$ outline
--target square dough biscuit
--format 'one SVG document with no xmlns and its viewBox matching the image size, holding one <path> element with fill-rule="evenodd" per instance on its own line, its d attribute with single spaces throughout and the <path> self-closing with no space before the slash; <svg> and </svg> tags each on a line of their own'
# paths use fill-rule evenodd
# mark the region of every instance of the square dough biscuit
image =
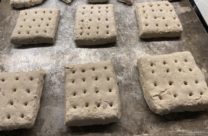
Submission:
<svg viewBox="0 0 208 136">
<path fill-rule="evenodd" d="M 44 0 L 10 0 L 10 5 L 15 8 L 22 8 L 31 7 L 42 3 Z"/>
<path fill-rule="evenodd" d="M 65 82 L 65 123 L 69 126 L 84 126 L 89 125 L 106 124 L 118 121 L 120 117 L 120 103 L 119 92 L 117 84 L 116 77 L 114 72 L 113 67 L 110 61 L 105 61 L 97 63 L 93 63 L 74 65 L 70 65 L 65 68 L 65 73 L 66 77 Z"/>
<path fill-rule="evenodd" d="M 26 128 L 30 128 L 34 125 L 39 109 L 40 102 L 44 81 L 44 73 L 41 71 L 31 71 L 33 72 L 29 72 L 7 73 L 0 73 L 0 130 L 9 130 Z"/>
<path fill-rule="evenodd" d="M 96 5 L 83 5 L 79 6 L 76 13 L 75 32 L 75 42 L 76 42 L 78 46 L 82 46 L 87 45 L 87 46 L 92 45 L 97 45 L 111 43 L 116 42 L 116 37 L 117 35 L 115 22 L 114 15 L 114 9 L 112 4 L 98 4 Z"/>
<path fill-rule="evenodd" d="M 54 43 L 55 39 L 56 33 L 58 26 L 60 16 L 60 12 L 58 9 L 46 8 L 41 8 L 37 9 L 33 9 L 20 11 L 19 17 L 18 18 L 17 23 L 13 31 L 11 38 L 11 42 L 15 44 L 21 44 L 19 45 L 28 44 L 34 44 L 47 43 L 51 44 Z"/>
<path fill-rule="evenodd" d="M 205 78 L 201 71 L 196 64 L 194 58 L 190 52 L 178 52 L 176 53 L 168 54 L 164 55 L 150 56 L 144 56 L 138 60 L 138 67 L 140 75 L 140 82 L 142 86 L 144 97 L 150 109 L 154 112 L 158 114 L 166 114 L 172 112 L 196 111 L 207 110 L 208 106 L 208 90 Z"/>
<path fill-rule="evenodd" d="M 154 2 L 149 2 L 137 3 L 136 6 L 136 14 L 139 30 L 140 39 L 141 38 L 159 38 L 170 37 L 168 38 L 180 37 L 183 30 L 182 25 L 175 11 L 173 6 L 170 2 L 166 1 L 158 1 Z"/>
</svg>

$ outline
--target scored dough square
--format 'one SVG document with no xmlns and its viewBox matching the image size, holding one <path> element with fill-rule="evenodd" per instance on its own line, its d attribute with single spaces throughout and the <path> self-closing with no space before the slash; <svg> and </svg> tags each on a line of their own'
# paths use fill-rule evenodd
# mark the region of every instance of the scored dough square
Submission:
<svg viewBox="0 0 208 136">
<path fill-rule="evenodd" d="M 79 46 L 90 45 L 97 45 L 111 43 L 116 42 L 116 37 L 117 35 L 115 22 L 114 15 L 114 9 L 112 4 L 98 4 L 96 5 L 85 5 L 79 6 L 76 13 L 75 32 L 75 41 Z"/>
<path fill-rule="evenodd" d="M 139 30 L 140 39 L 141 38 L 151 38 L 170 37 L 180 37 L 181 34 L 183 30 L 182 25 L 175 11 L 173 6 L 170 2 L 166 1 L 158 1 L 154 2 L 149 2 L 137 3 L 136 6 L 136 14 Z"/>
<path fill-rule="evenodd" d="M 138 60 L 138 67 L 140 75 L 140 82 L 142 86 L 144 97 L 148 105 L 152 111 L 158 114 L 166 114 L 170 112 L 196 111 L 205 110 L 208 108 L 208 90 L 205 78 L 200 69 L 198 68 L 192 55 L 190 52 L 178 52 L 176 53 L 168 54 L 164 55 L 150 56 L 144 56 Z"/>
<path fill-rule="evenodd" d="M 74 65 L 70 65 L 65 68 L 66 79 L 65 80 L 65 124 L 72 126 L 81 126 L 101 124 L 107 124 L 112 122 L 116 122 L 120 117 L 120 103 L 119 92 L 117 84 L 116 77 L 114 72 L 113 67 L 110 61 L 105 61 L 97 63 L 93 63 Z"/>
<path fill-rule="evenodd" d="M 44 80 L 44 73 L 41 71 L 31 71 L 33 72 L 29 72 L 7 73 L 0 73 L 0 130 L 10 130 L 24 128 L 31 128 L 34 124 L 38 113 L 43 86 Z"/>
<path fill-rule="evenodd" d="M 10 0 L 10 3 L 12 7 L 16 8 L 20 8 L 31 7 L 42 3 L 44 0 Z"/>
<path fill-rule="evenodd" d="M 50 44 L 54 43 L 59 20 L 60 16 L 60 13 L 58 9 L 42 8 L 38 8 L 40 9 L 33 9 L 20 11 L 20 14 L 18 18 L 17 23 L 13 31 L 11 38 L 11 42 L 15 44 L 33 44 L 46 43 L 50 43 Z"/>
</svg>

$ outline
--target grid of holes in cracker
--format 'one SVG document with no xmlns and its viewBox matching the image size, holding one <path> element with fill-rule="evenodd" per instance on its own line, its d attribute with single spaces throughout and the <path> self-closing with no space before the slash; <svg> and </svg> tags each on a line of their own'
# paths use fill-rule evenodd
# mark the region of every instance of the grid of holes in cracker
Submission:
<svg viewBox="0 0 208 136">
<path fill-rule="evenodd" d="M 9 77 L 7 74 L 3 74 L 1 75 L 0 76 L 0 84 L 1 86 L 0 91 L 1 99 L 0 101 L 6 105 L 4 109 L 2 109 L 1 113 L 5 113 L 5 118 L 9 120 L 13 118 L 13 119 L 17 119 L 17 114 L 19 114 L 19 117 L 23 119 L 28 115 L 24 115 L 26 114 L 30 114 L 29 111 L 27 111 L 28 108 L 32 108 L 34 106 L 34 102 L 32 101 L 31 101 L 35 95 L 33 95 L 37 92 L 32 92 L 37 90 L 33 90 L 31 86 L 33 86 L 34 82 L 36 82 L 36 77 L 32 76 L 34 75 L 28 76 L 22 76 L 18 74 L 14 75 L 16 76 L 11 76 L 11 74 L 9 74 Z M 10 114 L 7 109 L 11 109 L 9 111 L 12 109 L 14 110 L 18 107 L 22 109 L 20 113 L 16 112 L 15 113 L 11 112 Z M 24 99 L 20 98 L 24 95 Z M 15 118 L 12 117 L 15 116 Z"/>
<path fill-rule="evenodd" d="M 108 4 L 104 5 L 86 5 L 79 7 L 77 13 L 79 17 L 77 21 L 79 21 L 78 25 L 79 25 L 78 31 L 79 29 L 79 35 L 81 36 L 83 35 L 91 37 L 91 34 L 96 35 L 110 35 L 110 31 L 112 28 L 110 27 L 113 27 L 112 24 L 114 20 L 114 18 L 112 18 L 113 14 L 113 7 L 111 4 Z M 95 22 L 97 23 L 94 23 Z"/>
<path fill-rule="evenodd" d="M 177 27 L 181 28 L 181 24 L 176 13 L 175 12 L 174 7 L 168 2 L 147 2 L 149 3 L 144 3 L 138 4 L 138 8 L 140 16 L 140 18 L 144 23 L 145 21 L 144 26 L 147 27 L 151 25 L 156 27 L 169 28 L 173 27 Z M 171 20 L 171 24 L 170 22 Z"/>
<path fill-rule="evenodd" d="M 207 86 L 202 76 L 201 75 L 199 76 L 190 76 L 191 75 L 196 75 L 196 73 L 200 72 L 200 71 L 196 65 L 192 65 L 195 64 L 192 59 L 187 57 L 186 59 L 186 57 L 182 59 L 181 58 L 175 59 L 164 59 L 161 61 L 150 61 L 149 64 L 150 73 L 147 75 L 152 76 L 153 81 L 152 82 L 152 87 L 156 89 L 159 87 L 160 87 L 160 82 L 158 79 L 161 78 L 157 76 L 162 75 L 166 75 L 163 77 L 166 77 L 166 84 L 165 86 L 170 88 L 173 87 L 177 87 L 177 89 L 181 88 L 186 88 L 190 87 L 194 88 L 198 88 L 198 90 L 191 90 L 187 91 L 187 97 L 188 95 L 191 99 L 191 96 L 196 95 L 195 92 L 198 95 L 203 96 L 205 92 L 206 94 L 207 88 Z M 177 98 L 180 94 L 180 91 L 176 91 L 172 94 L 173 98 Z M 172 76 L 174 75 L 178 75 L 178 79 L 179 78 L 183 80 L 173 80 Z M 162 95 L 160 95 L 157 97 L 161 100 L 163 100 Z M 162 83 L 163 88 L 164 87 L 164 83 Z"/>
<path fill-rule="evenodd" d="M 109 96 L 110 99 L 113 95 L 116 95 L 117 88 L 116 85 L 117 85 L 115 80 L 113 70 L 112 72 L 112 67 L 108 65 L 104 65 L 99 67 L 93 66 L 85 68 L 75 68 L 71 70 L 70 71 L 70 84 L 71 88 L 73 87 L 72 91 L 71 89 L 70 92 L 70 97 L 75 100 L 77 99 L 81 99 L 85 97 L 89 97 L 92 95 L 96 96 L 97 97 L 102 97 L 101 95 Z M 102 102 L 100 101 L 96 101 L 93 103 L 86 101 L 87 102 L 76 104 L 78 103 L 71 103 L 71 107 L 72 109 L 76 109 L 86 107 L 84 108 L 91 107 L 95 107 L 99 108 L 102 106 Z M 108 98 L 108 106 L 109 108 L 113 107 L 114 103 L 112 98 L 110 102 Z M 87 90 L 87 89 L 89 85 L 91 86 L 89 90 Z M 90 74 L 92 76 L 87 76 L 86 73 Z M 102 87 L 103 83 L 106 87 L 107 86 L 106 88 Z M 102 95 L 101 93 L 102 91 Z"/>
<path fill-rule="evenodd" d="M 51 32 L 51 27 L 52 29 L 54 24 L 55 26 L 55 20 L 54 13 L 58 11 L 56 10 L 42 9 L 38 9 L 36 10 L 25 10 L 20 12 L 20 15 L 18 19 L 17 30 L 16 28 L 18 36 L 19 35 L 28 35 L 33 34 L 31 35 L 47 34 Z"/>
</svg>

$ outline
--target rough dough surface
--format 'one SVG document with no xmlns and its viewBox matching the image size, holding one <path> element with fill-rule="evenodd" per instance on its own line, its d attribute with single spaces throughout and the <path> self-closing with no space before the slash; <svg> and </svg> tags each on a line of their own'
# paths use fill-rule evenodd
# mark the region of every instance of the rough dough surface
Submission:
<svg viewBox="0 0 208 136">
<path fill-rule="evenodd" d="M 175 11 L 173 6 L 170 2 L 166 1 L 158 1 L 154 2 L 149 2 L 137 3 L 136 6 L 136 14 L 139 30 L 140 39 L 141 38 L 152 38 L 171 37 L 180 37 L 181 34 L 183 30 L 182 25 Z"/>
<path fill-rule="evenodd" d="M 54 43 L 59 20 L 60 17 L 60 13 L 58 9 L 42 8 L 38 8 L 40 9 L 33 9 L 20 11 L 19 17 L 18 18 L 17 23 L 13 31 L 11 38 L 11 42 L 15 44 L 21 44 L 19 45 L 28 44 L 33 44 L 48 43 L 50 44 Z"/>
<path fill-rule="evenodd" d="M 31 7 L 42 3 L 44 0 L 10 0 L 10 3 L 12 7 L 17 8 L 22 8 Z"/>
<path fill-rule="evenodd" d="M 85 5 L 79 6 L 76 13 L 75 32 L 75 42 L 76 42 L 78 46 L 91 45 L 97 45 L 111 43 L 116 42 L 116 37 L 117 35 L 115 22 L 114 15 L 114 9 L 112 4 L 99 4 L 95 5 Z"/>
<path fill-rule="evenodd" d="M 119 92 L 117 84 L 116 77 L 114 72 L 113 67 L 110 61 L 105 61 L 97 63 L 93 63 L 74 65 L 70 65 L 65 68 L 65 73 L 66 77 L 65 82 L 65 124 L 72 126 L 82 126 L 100 124 L 107 124 L 112 122 L 116 122 L 121 116 L 120 109 L 120 103 Z"/>
<path fill-rule="evenodd" d="M 140 82 L 142 86 L 144 97 L 147 103 L 152 111 L 158 114 L 166 114 L 170 112 L 196 111 L 205 110 L 208 108 L 208 90 L 205 78 L 200 69 L 198 68 L 192 55 L 190 52 L 179 52 L 171 54 L 154 56 L 147 56 L 143 57 L 138 60 L 138 67 L 140 75 Z"/>
<path fill-rule="evenodd" d="M 0 73 L 0 130 L 10 130 L 24 128 L 30 128 L 34 125 L 39 108 L 41 95 L 42 93 L 43 86 L 44 80 L 44 73 L 41 71 L 33 71 L 31 72 L 7 73 Z"/>
</svg>

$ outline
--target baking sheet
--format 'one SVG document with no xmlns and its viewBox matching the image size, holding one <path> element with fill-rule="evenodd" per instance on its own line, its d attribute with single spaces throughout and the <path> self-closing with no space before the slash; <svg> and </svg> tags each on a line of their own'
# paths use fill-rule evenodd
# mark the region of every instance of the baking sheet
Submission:
<svg viewBox="0 0 208 136">
<path fill-rule="evenodd" d="M 197 62 L 197 63 L 204 73 L 207 80 L 208 56 L 208 36 L 200 22 L 191 7 L 188 0 L 183 0 L 173 3 L 180 18 L 184 29 L 181 39 L 176 39 L 160 41 L 141 41 L 138 36 L 138 28 L 136 22 L 133 6 L 127 6 L 114 0 L 110 0 L 115 6 L 115 13 L 118 31 L 118 38 L 116 44 L 98 48 L 77 48 L 73 40 L 73 31 L 75 12 L 77 6 L 86 3 L 86 0 L 75 0 L 71 5 L 67 5 L 58 0 L 48 0 L 41 5 L 33 8 L 44 7 L 55 7 L 61 9 L 61 18 L 55 45 L 42 45 L 17 48 L 10 43 L 10 36 L 15 24 L 19 10 L 12 10 L 8 0 L 2 0 L 0 4 L 0 67 L 1 71 L 15 72 L 16 71 L 28 71 L 43 68 L 47 73 L 41 103 L 41 107 L 35 125 L 32 129 L 24 130 L 18 130 L 7 132 L 0 132 L 0 136 L 60 136 L 83 135 L 95 136 L 99 135 L 116 136 L 141 135 L 145 134 L 162 136 L 173 135 L 190 136 L 195 135 L 203 136 L 208 135 L 208 116 L 207 112 L 184 113 L 173 114 L 162 117 L 154 114 L 149 110 L 144 100 L 138 78 L 138 72 L 136 68 L 136 59 L 146 54 L 162 54 L 186 50 L 191 51 Z M 64 124 L 64 65 L 69 64 L 74 64 L 92 62 L 97 62 L 101 60 L 107 60 L 111 58 L 117 75 L 122 103 L 122 117 L 120 122 L 103 126 L 98 126 L 67 128 Z M 137 0 L 134 2 L 141 2 L 146 0 Z"/>
</svg>

